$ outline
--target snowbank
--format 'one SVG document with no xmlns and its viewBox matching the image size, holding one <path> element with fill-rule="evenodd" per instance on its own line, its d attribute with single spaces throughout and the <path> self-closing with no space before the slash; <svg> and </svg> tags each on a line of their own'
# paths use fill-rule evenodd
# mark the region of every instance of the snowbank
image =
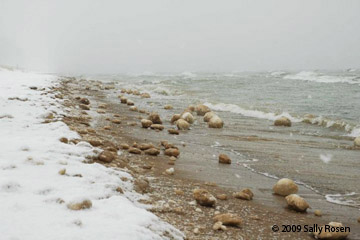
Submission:
<svg viewBox="0 0 360 240">
<path fill-rule="evenodd" d="M 44 124 L 44 117 L 51 113 L 56 117 L 61 117 L 62 111 L 59 104 L 59 99 L 52 98 L 53 94 L 44 95 L 42 89 L 57 84 L 58 78 L 54 76 L 16 71 L 12 71 L 0 68 L 0 215 L 0 227 L 1 239 L 30 239 L 84 239 L 88 240 L 111 239 L 176 239 L 182 239 L 182 234 L 170 225 L 161 221 L 153 214 L 145 210 L 135 200 L 140 196 L 132 190 L 133 186 L 131 181 L 122 181 L 121 176 L 132 180 L 131 176 L 125 172 L 112 170 L 99 164 L 86 164 L 82 163 L 86 155 L 92 155 L 94 148 L 83 141 L 76 145 L 70 144 L 65 144 L 59 141 L 60 137 L 78 138 L 77 133 L 73 132 L 61 121 Z M 88 198 L 92 203 L 92 208 L 78 211 L 67 209 L 67 203 L 75 202 Z M 126 192 L 122 195 L 114 190 L 119 186 Z M 59 175 L 61 169 L 66 169 L 66 175 Z"/>
</svg>

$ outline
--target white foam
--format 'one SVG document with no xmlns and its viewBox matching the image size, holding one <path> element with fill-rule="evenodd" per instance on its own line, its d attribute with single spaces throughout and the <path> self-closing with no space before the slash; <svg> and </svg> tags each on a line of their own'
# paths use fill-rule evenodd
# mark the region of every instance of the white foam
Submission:
<svg viewBox="0 0 360 240">
<path fill-rule="evenodd" d="M 325 75 L 320 73 L 309 71 L 304 71 L 294 74 L 289 74 L 283 77 L 283 79 L 300 80 L 306 81 L 310 81 L 322 83 L 341 83 L 358 84 L 360 83 L 360 79 L 358 77 L 354 76 L 337 76 Z"/>
<path fill-rule="evenodd" d="M 346 136 L 355 137 L 359 137 L 360 135 L 360 127 L 352 129 L 351 133 L 350 133 Z"/>
<path fill-rule="evenodd" d="M 356 201 L 348 198 L 352 198 L 351 197 L 357 198 L 359 197 L 357 193 L 353 192 L 345 194 L 329 194 L 325 195 L 326 200 L 329 202 L 341 205 L 352 206 L 360 206 L 360 204 L 356 203 Z"/>
<path fill-rule="evenodd" d="M 303 120 L 292 116 L 288 113 L 284 112 L 280 114 L 271 113 L 271 112 L 268 113 L 256 110 L 248 110 L 240 107 L 240 106 L 233 104 L 227 104 L 223 103 L 213 104 L 207 102 L 207 103 L 204 104 L 213 110 L 218 111 L 224 111 L 231 112 L 243 115 L 244 116 L 257 118 L 262 119 L 272 120 L 273 121 L 283 116 L 288 118 L 293 122 L 300 122 Z"/>
<path fill-rule="evenodd" d="M 274 77 L 280 77 L 285 75 L 286 73 L 287 75 L 287 72 L 281 71 L 273 71 L 275 72 L 271 72 L 270 75 Z"/>
<path fill-rule="evenodd" d="M 244 167 L 251 171 L 265 176 L 271 178 L 275 179 L 279 179 L 280 178 L 276 176 L 269 173 L 257 171 L 253 168 L 252 168 L 247 164 L 243 164 L 243 168 Z"/>
<path fill-rule="evenodd" d="M 186 79 L 190 79 L 193 78 L 197 76 L 197 74 L 191 72 L 185 71 L 187 72 L 183 72 L 182 71 L 181 76 Z"/>
</svg>

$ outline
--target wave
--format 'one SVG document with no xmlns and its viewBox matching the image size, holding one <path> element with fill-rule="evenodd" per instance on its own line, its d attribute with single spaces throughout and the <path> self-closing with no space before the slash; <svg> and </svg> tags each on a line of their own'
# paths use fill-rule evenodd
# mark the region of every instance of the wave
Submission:
<svg viewBox="0 0 360 240">
<path fill-rule="evenodd" d="M 219 111 L 224 111 L 231 112 L 243 115 L 244 116 L 257 118 L 271 120 L 273 121 L 280 117 L 284 116 L 288 118 L 293 122 L 300 122 L 303 120 L 290 115 L 289 113 L 285 112 L 278 114 L 269 112 L 267 113 L 262 111 L 256 110 L 250 110 L 242 108 L 240 106 L 233 104 L 224 104 L 226 103 L 212 104 L 207 102 L 207 103 L 203 104 L 214 110 Z"/>
<path fill-rule="evenodd" d="M 302 122 L 315 125 L 322 126 L 328 128 L 337 129 L 342 130 L 348 133 L 346 136 L 351 137 L 356 137 L 360 136 L 360 126 L 351 124 L 346 121 L 342 120 L 338 120 L 328 119 L 322 116 L 315 116 L 310 114 L 306 114 L 302 119 Z"/>
<path fill-rule="evenodd" d="M 179 75 L 186 79 L 190 79 L 198 76 L 197 75 L 197 74 L 190 72 L 183 72 Z"/>
<path fill-rule="evenodd" d="M 326 200 L 329 202 L 341 205 L 350 206 L 356 206 L 356 207 L 360 206 L 360 205 L 358 202 L 360 198 L 360 194 L 353 192 L 345 194 L 329 194 L 325 195 Z"/>
<path fill-rule="evenodd" d="M 326 201 L 330 202 L 335 204 L 347 206 L 358 207 L 360 206 L 359 202 L 360 196 L 360 194 L 353 192 L 345 194 L 326 194 L 325 197 Z M 276 180 L 280 179 L 279 177 L 265 172 L 256 171 L 255 169 L 244 163 L 243 167 L 253 172 Z M 319 191 L 313 187 L 300 181 L 294 181 L 298 184 L 301 185 L 310 190 L 318 194 L 324 195 Z"/>
<path fill-rule="evenodd" d="M 356 84 L 360 84 L 360 76 L 346 76 L 330 75 L 326 75 L 321 73 L 309 71 L 304 71 L 294 74 L 289 74 L 284 76 L 283 79 L 298 80 L 309 81 L 323 83 L 341 83 Z"/>
<path fill-rule="evenodd" d="M 189 79 L 197 77 L 197 74 L 190 72 L 187 71 L 179 73 L 168 73 L 145 71 L 146 72 L 136 73 L 128 73 L 124 74 L 127 76 L 134 77 L 181 77 L 185 79 Z"/>
<path fill-rule="evenodd" d="M 140 91 L 141 92 L 146 92 L 150 93 L 152 97 L 158 97 L 160 98 L 170 96 L 178 96 L 182 94 L 182 92 L 176 89 L 166 87 L 162 85 L 155 81 L 154 82 L 148 81 L 141 83 L 141 87 L 137 84 L 123 82 L 122 84 L 122 88 L 129 89 L 135 89 Z"/>
<path fill-rule="evenodd" d="M 360 127 L 355 127 L 357 128 L 353 128 L 352 131 L 346 136 L 353 137 L 359 137 L 360 135 Z"/>
<path fill-rule="evenodd" d="M 287 73 L 288 72 L 280 71 L 274 71 L 270 73 L 270 76 L 275 77 L 281 77 L 286 75 Z"/>
<path fill-rule="evenodd" d="M 233 104 L 228 104 L 222 103 L 214 104 L 207 102 L 203 103 L 210 108 L 215 111 L 221 111 L 230 112 L 243 115 L 243 116 L 269 120 L 273 121 L 282 116 L 289 118 L 293 122 L 301 122 L 321 126 L 326 128 L 339 129 L 348 133 L 344 136 L 352 137 L 356 137 L 360 136 L 360 126 L 356 126 L 342 120 L 336 120 L 328 119 L 324 117 L 320 116 L 315 116 L 310 114 L 306 114 L 301 117 L 297 116 L 297 117 L 293 116 L 286 112 L 279 114 L 274 113 L 270 112 L 265 112 L 257 110 L 253 110 L 245 109 L 237 105 Z"/>
</svg>

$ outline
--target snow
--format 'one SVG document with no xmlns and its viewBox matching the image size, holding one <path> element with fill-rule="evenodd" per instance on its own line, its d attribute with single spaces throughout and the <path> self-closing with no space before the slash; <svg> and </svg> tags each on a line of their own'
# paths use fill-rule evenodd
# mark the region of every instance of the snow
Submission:
<svg viewBox="0 0 360 240">
<path fill-rule="evenodd" d="M 76 132 L 72 132 L 63 122 L 59 121 L 44 124 L 44 117 L 51 113 L 60 120 L 64 113 L 59 103 L 59 99 L 53 98 L 55 93 L 44 95 L 40 89 L 44 88 L 48 90 L 52 86 L 58 84 L 59 78 L 55 76 L 11 70 L 0 68 L 0 215 L 0 227 L 1 239 L 23 240 L 54 239 L 84 239 L 88 240 L 109 239 L 183 239 L 183 234 L 148 211 L 135 200 L 145 197 L 133 191 L 132 176 L 124 171 L 104 167 L 103 165 L 83 163 L 86 156 L 94 155 L 99 150 L 84 142 L 73 144 L 65 144 L 59 141 L 60 137 L 79 138 Z M 88 198 L 92 203 L 92 208 L 78 211 L 71 210 L 66 207 L 68 203 L 81 201 Z M 124 195 L 114 191 L 118 186 L 124 190 Z M 61 169 L 66 169 L 66 175 L 59 175 Z M 126 177 L 130 181 L 122 181 L 121 177 Z M 29 89 L 33 86 L 37 86 L 37 90 Z M 73 176 L 80 173 L 82 177 Z"/>
<path fill-rule="evenodd" d="M 327 164 L 331 162 L 329 161 L 331 161 L 333 156 L 331 155 L 333 154 L 320 154 L 320 156 L 319 156 L 322 161 Z"/>
</svg>

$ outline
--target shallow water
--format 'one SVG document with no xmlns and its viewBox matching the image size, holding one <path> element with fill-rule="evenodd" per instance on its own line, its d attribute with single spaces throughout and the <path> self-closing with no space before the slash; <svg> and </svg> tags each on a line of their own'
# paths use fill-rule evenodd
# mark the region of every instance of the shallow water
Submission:
<svg viewBox="0 0 360 240">
<path fill-rule="evenodd" d="M 169 119 L 174 112 L 180 113 L 189 104 L 205 103 L 218 113 L 224 119 L 225 127 L 221 130 L 207 129 L 207 131 L 194 131 L 196 137 L 188 140 L 201 141 L 207 146 L 221 152 L 227 152 L 237 162 L 247 169 L 272 178 L 289 177 L 322 196 L 328 201 L 360 208 L 360 189 L 358 178 L 360 174 L 360 151 L 352 148 L 354 136 L 360 136 L 360 72 L 352 70 L 336 72 L 301 72 L 297 73 L 285 72 L 237 73 L 210 73 L 154 74 L 99 76 L 88 76 L 88 78 L 117 82 L 119 88 L 131 88 L 149 92 L 153 98 L 135 102 L 139 107 L 159 111 L 164 119 Z M 274 127 L 272 121 L 281 115 L 288 116 L 293 122 L 292 128 Z M 162 109 L 165 104 L 172 104 L 176 110 L 168 112 Z M 201 117 L 197 117 L 196 127 L 204 125 Z M 205 140 L 211 138 L 210 142 Z"/>
</svg>

